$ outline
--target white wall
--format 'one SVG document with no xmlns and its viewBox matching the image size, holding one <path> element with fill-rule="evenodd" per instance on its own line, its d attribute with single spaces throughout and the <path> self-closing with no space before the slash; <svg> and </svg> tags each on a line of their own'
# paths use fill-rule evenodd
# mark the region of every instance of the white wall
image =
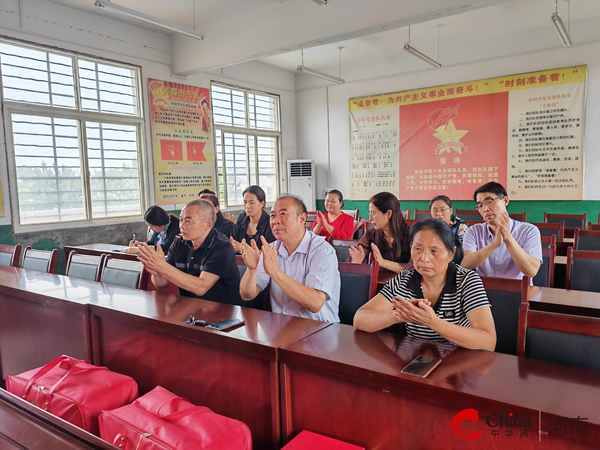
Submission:
<svg viewBox="0 0 600 450">
<path fill-rule="evenodd" d="M 298 157 L 315 159 L 317 166 L 317 197 L 321 199 L 323 190 L 334 187 L 345 193 L 350 193 L 348 98 L 394 92 L 520 73 L 586 64 L 588 68 L 585 151 L 584 200 L 600 200 L 600 177 L 596 176 L 600 164 L 600 153 L 598 144 L 600 137 L 600 43 L 568 48 L 558 48 L 554 50 L 478 63 L 438 69 L 429 69 L 416 73 L 378 77 L 374 72 L 369 79 L 338 85 L 301 87 L 296 94 L 296 105 L 298 140 Z"/>
<path fill-rule="evenodd" d="M 149 118 L 147 79 L 154 78 L 208 88 L 212 80 L 277 94 L 281 96 L 282 146 L 283 156 L 280 166 L 284 167 L 287 159 L 296 157 L 296 123 L 294 74 L 252 62 L 219 70 L 212 73 L 204 73 L 181 77 L 171 76 L 171 61 L 169 36 L 42 0 L 23 0 L 19 11 L 19 0 L 4 0 L 0 9 L 0 36 L 53 47 L 140 66 L 142 77 L 144 116 Z M 154 193 L 152 172 L 150 123 L 146 121 L 144 148 L 149 179 L 147 193 L 150 204 L 154 201 Z M 11 224 L 10 215 L 6 163 L 2 163 L 0 171 L 7 217 L 0 219 L 0 224 Z M 6 148 L 3 132 L 0 136 L 0 159 L 6 162 Z M 288 182 L 283 178 L 282 187 Z M 282 176 L 285 177 L 285 170 L 281 170 Z"/>
</svg>

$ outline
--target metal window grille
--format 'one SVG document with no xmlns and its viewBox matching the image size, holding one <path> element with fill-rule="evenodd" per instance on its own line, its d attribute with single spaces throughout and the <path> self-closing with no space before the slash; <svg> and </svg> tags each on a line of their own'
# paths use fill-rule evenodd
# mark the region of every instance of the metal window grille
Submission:
<svg viewBox="0 0 600 450">
<path fill-rule="evenodd" d="M 142 194 L 143 190 L 139 164 L 141 130 L 143 126 L 139 103 L 138 69 L 131 67 L 95 61 L 72 54 L 47 51 L 43 49 L 11 44 L 3 41 L 0 45 L 0 68 L 2 72 L 2 90 L 9 148 L 12 142 L 12 165 L 8 168 L 17 194 L 15 213 L 19 216 L 16 225 L 29 225 L 139 216 L 143 210 Z"/>
<path fill-rule="evenodd" d="M 278 194 L 280 138 L 279 96 L 221 85 L 212 83 L 211 90 L 216 149 L 219 197 L 225 207 L 234 207 L 243 205 L 242 191 L 250 185 L 257 184 L 265 190 L 267 202 L 273 202 Z"/>
</svg>

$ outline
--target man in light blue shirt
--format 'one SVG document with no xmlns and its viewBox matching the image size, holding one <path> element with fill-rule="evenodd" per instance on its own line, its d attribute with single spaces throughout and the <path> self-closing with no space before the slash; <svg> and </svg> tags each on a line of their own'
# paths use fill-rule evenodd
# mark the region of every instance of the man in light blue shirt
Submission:
<svg viewBox="0 0 600 450">
<path fill-rule="evenodd" d="M 250 246 L 243 240 L 241 253 L 247 267 L 240 284 L 240 293 L 243 300 L 252 300 L 271 283 L 271 291 L 270 295 L 272 311 L 280 313 L 335 323 L 339 322 L 340 275 L 335 251 L 325 240 L 305 228 L 307 213 L 306 207 L 300 198 L 289 195 L 283 195 L 277 199 L 270 214 L 270 225 L 276 241 L 270 244 L 263 239 L 262 250 L 258 249 L 254 240 Z"/>
<path fill-rule="evenodd" d="M 528 223 L 516 221 L 510 218 L 506 210 L 509 200 L 505 188 L 497 182 L 490 182 L 480 187 L 475 191 L 474 198 L 478 210 L 484 219 L 484 223 L 474 225 L 468 228 L 463 239 L 464 257 L 461 266 L 470 269 L 475 269 L 480 276 L 484 276 L 521 279 L 526 275 L 532 278 L 536 275 L 543 260 L 542 255 L 540 232 L 537 227 Z"/>
</svg>

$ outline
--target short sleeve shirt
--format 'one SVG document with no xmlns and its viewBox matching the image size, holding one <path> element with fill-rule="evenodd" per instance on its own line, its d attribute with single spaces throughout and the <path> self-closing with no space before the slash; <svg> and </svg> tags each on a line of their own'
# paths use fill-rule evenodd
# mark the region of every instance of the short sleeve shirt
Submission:
<svg viewBox="0 0 600 450">
<path fill-rule="evenodd" d="M 523 274 L 513 260 L 508 250 L 507 246 L 503 244 L 494 251 L 481 265 L 476 268 L 477 273 L 481 276 L 497 277 L 519 279 L 523 279 Z M 543 263 L 540 233 L 538 228 L 531 224 L 510 219 L 510 232 L 518 244 L 527 253 Z M 494 237 L 487 223 L 481 223 L 469 227 L 464 236 L 463 241 L 463 247 L 464 251 L 474 252 L 480 250 L 493 242 Z"/>
<path fill-rule="evenodd" d="M 490 307 L 486 292 L 480 277 L 474 272 L 450 262 L 448 267 L 446 284 L 433 308 L 438 317 L 456 325 L 471 328 L 467 316 L 470 312 L 482 307 Z M 423 294 L 421 284 L 421 275 L 414 269 L 403 271 L 397 276 L 388 281 L 380 293 L 387 299 L 391 301 L 397 295 L 406 299 L 423 299 Z M 406 331 L 409 336 L 427 339 L 440 342 L 452 343 L 424 325 L 409 323 L 405 323 Z"/>
<path fill-rule="evenodd" d="M 285 314 L 334 323 L 339 323 L 340 276 L 337 257 L 334 249 L 321 237 L 307 230 L 295 251 L 290 256 L 285 246 L 281 241 L 276 241 L 270 244 L 278 252 L 278 266 L 286 275 L 305 286 L 316 290 L 323 291 L 326 295 L 326 300 L 320 311 L 313 313 L 290 298 L 276 283 L 272 283 L 264 268 L 262 254 L 257 269 L 257 285 L 263 290 L 271 283 L 271 290 L 270 296 L 272 311 Z"/>
<path fill-rule="evenodd" d="M 240 278 L 234 250 L 228 238 L 213 228 L 199 248 L 194 251 L 191 241 L 186 241 L 181 238 L 176 238 L 171 247 L 167 256 L 167 262 L 181 271 L 194 276 L 200 276 L 201 272 L 205 271 L 220 277 L 217 281 L 201 298 L 228 304 L 241 304 L 239 293 Z M 180 288 L 180 295 L 199 298 L 196 294 Z"/>
</svg>

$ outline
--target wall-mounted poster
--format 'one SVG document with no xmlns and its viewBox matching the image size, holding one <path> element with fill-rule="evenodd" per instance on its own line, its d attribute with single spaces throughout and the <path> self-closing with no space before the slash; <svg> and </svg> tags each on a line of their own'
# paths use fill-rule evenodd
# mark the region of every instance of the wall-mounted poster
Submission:
<svg viewBox="0 0 600 450">
<path fill-rule="evenodd" d="M 213 142 L 210 97 L 209 89 L 152 79 L 148 79 L 149 89 L 155 188 L 156 204 L 184 203 L 197 197 L 199 191 L 205 188 L 215 189 L 214 147 Z"/>
<path fill-rule="evenodd" d="M 475 188 L 490 181 L 496 181 L 504 185 L 513 200 L 581 200 L 583 195 L 583 154 L 586 88 L 586 66 L 577 66 L 368 97 L 349 99 L 351 131 L 351 199 L 366 199 L 378 192 L 387 190 L 398 194 L 401 200 L 427 200 L 442 193 L 456 200 L 471 200 Z"/>
</svg>

